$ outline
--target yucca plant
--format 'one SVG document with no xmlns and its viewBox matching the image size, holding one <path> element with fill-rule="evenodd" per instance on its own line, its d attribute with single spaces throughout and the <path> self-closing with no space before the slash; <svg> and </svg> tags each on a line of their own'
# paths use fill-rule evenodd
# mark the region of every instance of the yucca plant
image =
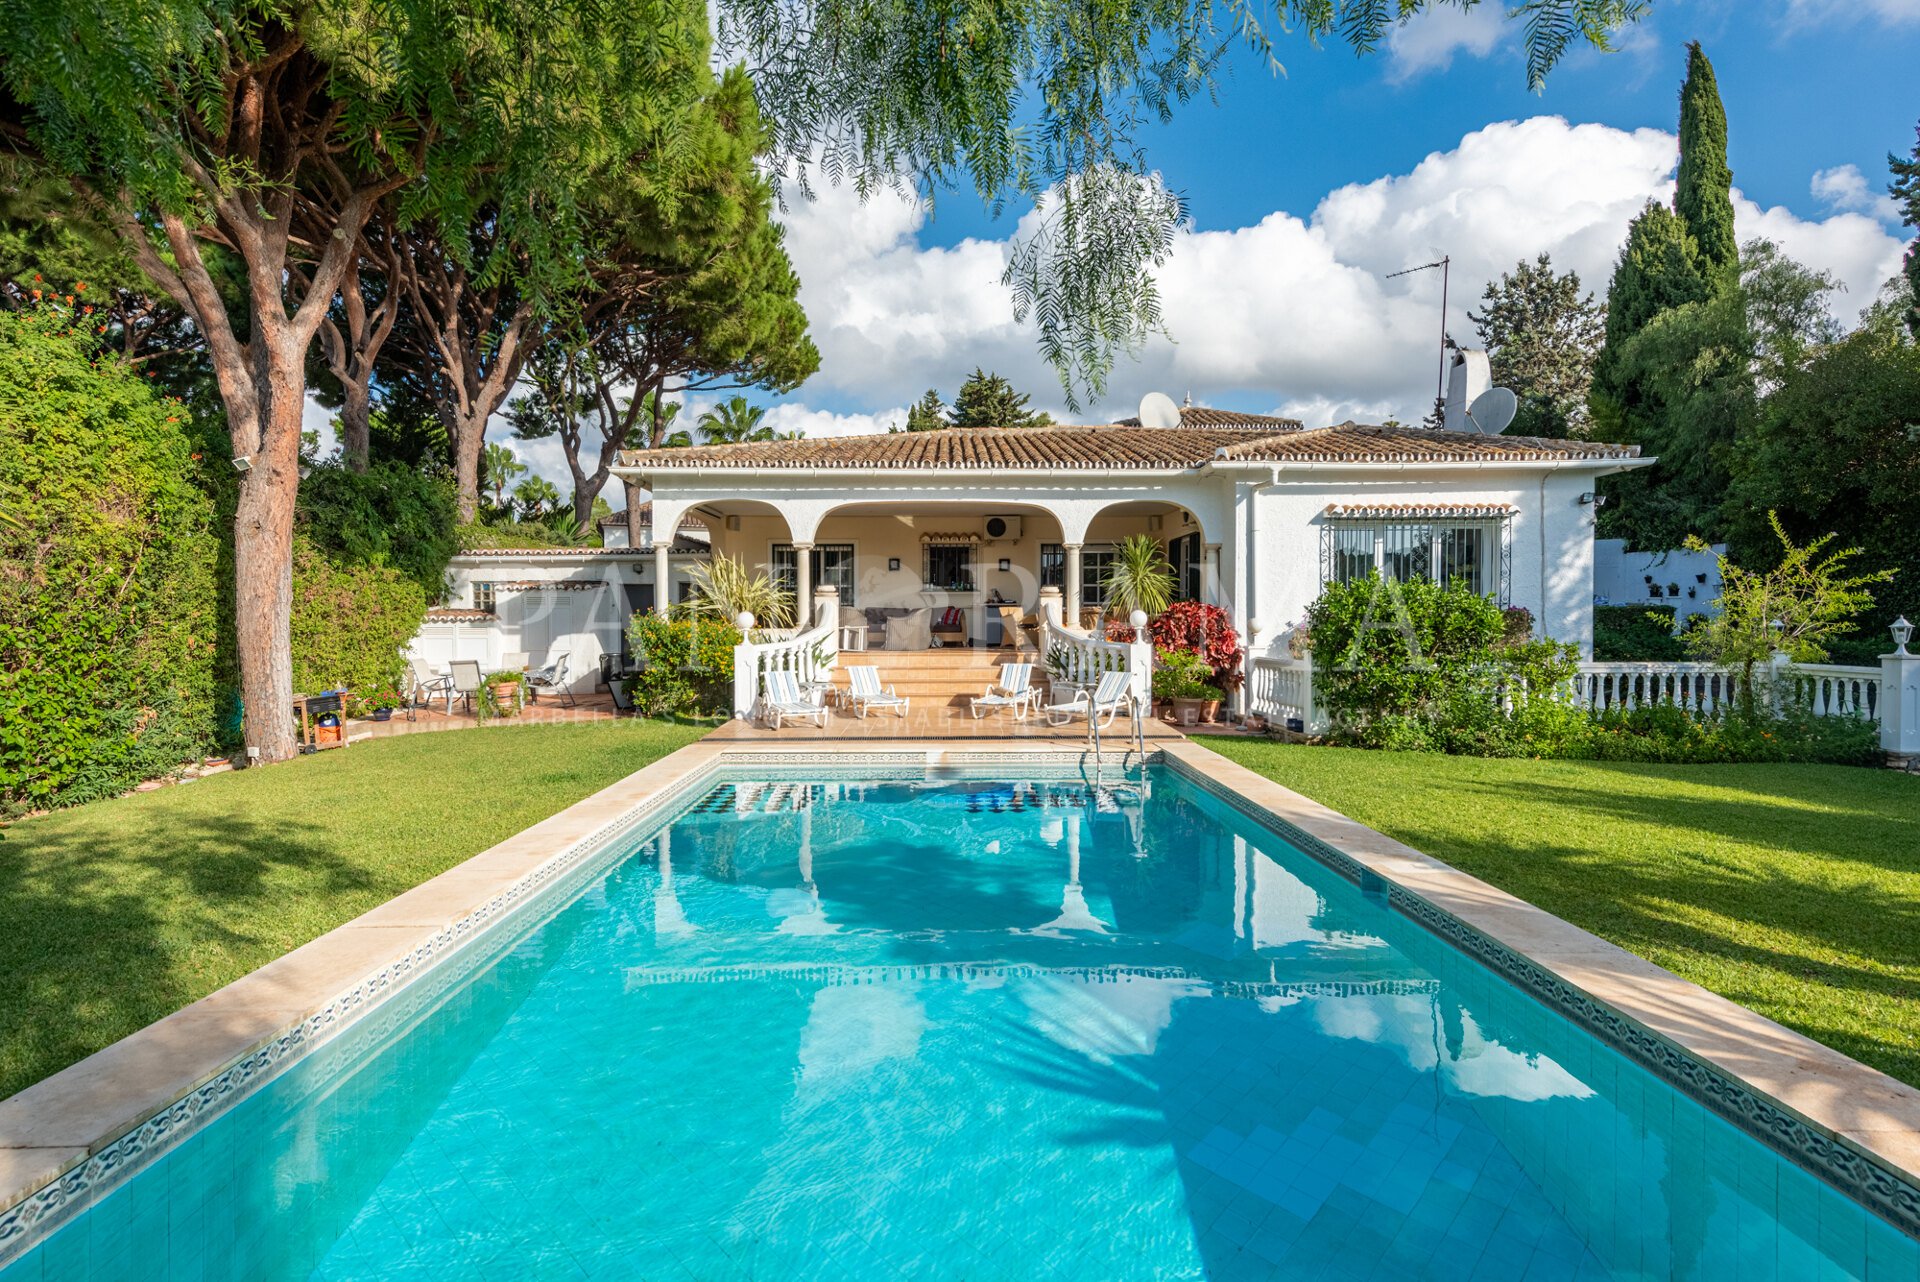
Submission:
<svg viewBox="0 0 1920 1282">
<path fill-rule="evenodd" d="M 716 553 L 689 572 L 693 590 L 688 602 L 690 614 L 714 617 L 729 623 L 743 611 L 751 612 L 758 624 L 764 627 L 792 627 L 793 594 L 765 573 L 752 571 L 744 562 L 721 553 Z"/>
<path fill-rule="evenodd" d="M 1175 579 L 1161 543 L 1148 534 L 1136 534 L 1117 544 L 1104 579 L 1107 612 L 1110 616 L 1124 618 L 1137 608 L 1150 616 L 1161 614 L 1171 604 L 1175 587 Z"/>
</svg>

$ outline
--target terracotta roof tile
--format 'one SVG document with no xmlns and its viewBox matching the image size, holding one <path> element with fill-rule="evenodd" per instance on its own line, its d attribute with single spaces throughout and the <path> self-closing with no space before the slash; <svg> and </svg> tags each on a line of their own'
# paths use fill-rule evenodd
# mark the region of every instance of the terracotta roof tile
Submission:
<svg viewBox="0 0 1920 1282">
<path fill-rule="evenodd" d="M 1284 417 L 1244 413 L 1199 406 L 1185 406 L 1180 409 L 1182 428 L 1205 427 L 1257 427 L 1272 431 L 1284 431 L 1301 430 L 1305 425 L 1298 420 Z M 1141 427 L 1140 419 L 1136 416 L 1117 421 L 1119 426 Z"/>
<path fill-rule="evenodd" d="M 425 622 L 491 621 L 495 616 L 491 610 L 456 607 L 430 607 L 425 614 Z"/>
<path fill-rule="evenodd" d="M 627 513 L 623 510 L 614 512 L 600 518 L 598 524 L 599 528 L 623 528 L 627 522 Z M 678 527 L 679 531 L 706 528 L 706 522 L 697 514 L 689 513 L 682 517 Z M 652 506 L 650 502 L 639 505 L 640 522 L 643 527 L 650 528 L 652 524 Z"/>
<path fill-rule="evenodd" d="M 1164 429 L 1115 426 L 1056 426 L 1020 429 L 964 429 L 791 440 L 623 452 L 620 464 L 631 469 L 668 471 L 686 468 L 1054 471 L 1124 469 L 1183 472 L 1219 460 L 1262 462 L 1440 462 L 1491 460 L 1624 459 L 1638 456 L 1638 446 L 1345 424 L 1318 429 L 1225 426 Z"/>
<path fill-rule="evenodd" d="M 1639 456 L 1639 447 L 1586 441 L 1499 436 L 1398 427 L 1368 426 L 1349 422 L 1333 427 L 1268 436 L 1224 448 L 1224 458 L 1249 461 L 1376 462 L 1533 461 L 1568 459 L 1625 459 Z"/>
<path fill-rule="evenodd" d="M 583 560 L 607 558 L 645 558 L 652 555 L 651 548 L 561 547 L 480 548 L 464 550 L 456 554 L 456 559 L 471 558 L 491 559 L 508 558 L 516 559 Z M 702 553 L 710 550 L 706 543 L 675 538 L 670 548 L 671 553 Z"/>
<path fill-rule="evenodd" d="M 953 429 L 626 452 L 620 457 L 624 466 L 664 470 L 690 467 L 1023 470 L 1097 469 L 1116 468 L 1177 471 L 1201 466 L 1224 447 L 1258 441 L 1272 435 L 1271 428 L 1150 429 L 1124 426 L 1053 426 L 1018 429 Z"/>
<path fill-rule="evenodd" d="M 1410 503 L 1406 504 L 1329 504 L 1324 515 L 1333 519 L 1404 518 L 1414 517 L 1505 518 L 1513 516 L 1517 510 L 1513 505 L 1501 503 L 1472 504 L 1468 503 Z"/>
</svg>

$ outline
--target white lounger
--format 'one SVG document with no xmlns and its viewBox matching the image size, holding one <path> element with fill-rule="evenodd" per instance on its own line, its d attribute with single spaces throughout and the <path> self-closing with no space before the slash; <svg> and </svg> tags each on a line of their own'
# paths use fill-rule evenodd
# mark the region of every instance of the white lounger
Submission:
<svg viewBox="0 0 1920 1282">
<path fill-rule="evenodd" d="M 1033 667 L 1032 663 L 1005 663 L 1000 665 L 1000 680 L 981 694 L 972 698 L 970 706 L 973 716 L 977 721 L 986 712 L 1011 707 L 1017 719 L 1024 719 L 1030 709 L 1038 703 L 1040 691 L 1031 684 Z"/>
<path fill-rule="evenodd" d="M 1132 715 L 1137 715 L 1129 689 L 1130 675 L 1124 671 L 1111 671 L 1103 674 L 1091 695 L 1084 689 L 1077 690 L 1069 702 L 1045 705 L 1043 709 L 1049 724 L 1056 727 L 1068 724 L 1076 717 L 1103 718 L 1098 722 L 1103 728 L 1110 724 L 1119 711 L 1125 709 Z"/>
<path fill-rule="evenodd" d="M 907 717 L 909 698 L 897 695 L 891 685 L 882 689 L 876 665 L 851 665 L 847 667 L 850 682 L 849 699 L 857 715 L 864 718 L 871 707 L 895 708 L 899 717 Z"/>
<path fill-rule="evenodd" d="M 770 672 L 765 675 L 765 690 L 761 697 L 761 717 L 772 729 L 779 730 L 787 720 L 814 721 L 825 730 L 830 710 L 823 704 L 815 704 L 801 696 L 796 679 L 791 672 Z"/>
</svg>

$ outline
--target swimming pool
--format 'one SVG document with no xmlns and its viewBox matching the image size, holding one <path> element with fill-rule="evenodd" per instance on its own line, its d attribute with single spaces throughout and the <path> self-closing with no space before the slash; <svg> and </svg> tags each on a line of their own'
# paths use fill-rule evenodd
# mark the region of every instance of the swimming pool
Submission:
<svg viewBox="0 0 1920 1282">
<path fill-rule="evenodd" d="M 1374 885 L 1354 884 L 1186 777 L 1156 766 L 1125 782 L 717 777 L 666 822 L 635 832 L 142 1171 L 1 1273 L 0 1282 L 125 1278 L 1118 1278 L 1699 1279 L 1920 1278 L 1920 1245 L 1410 920 Z"/>
</svg>

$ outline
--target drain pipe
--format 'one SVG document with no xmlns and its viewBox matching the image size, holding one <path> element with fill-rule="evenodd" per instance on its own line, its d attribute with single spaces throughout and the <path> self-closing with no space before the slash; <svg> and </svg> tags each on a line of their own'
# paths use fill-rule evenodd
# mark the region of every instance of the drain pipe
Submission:
<svg viewBox="0 0 1920 1282">
<path fill-rule="evenodd" d="M 1259 565 L 1257 547 L 1257 495 L 1280 484 L 1280 469 L 1277 465 L 1270 468 L 1268 480 L 1244 486 L 1243 493 L 1246 502 L 1245 539 L 1241 571 L 1244 583 L 1241 599 L 1244 608 L 1241 613 L 1244 635 L 1242 679 L 1234 697 L 1234 713 L 1244 721 L 1247 711 L 1248 689 L 1251 679 L 1253 624 L 1257 620 L 1258 578 Z"/>
</svg>

